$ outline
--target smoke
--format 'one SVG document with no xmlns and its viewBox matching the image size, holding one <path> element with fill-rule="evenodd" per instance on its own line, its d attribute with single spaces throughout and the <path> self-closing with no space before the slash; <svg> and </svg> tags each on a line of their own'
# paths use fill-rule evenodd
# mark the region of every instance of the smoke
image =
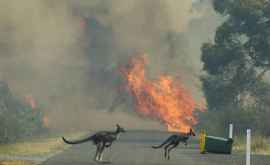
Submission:
<svg viewBox="0 0 270 165">
<path fill-rule="evenodd" d="M 81 88 L 84 84 L 84 80 L 87 75 L 86 73 L 88 65 L 85 60 L 83 51 L 78 43 L 81 35 L 80 29 L 78 25 L 76 17 L 71 15 L 71 11 L 66 1 L 33 0 L 29 0 L 25 2 L 18 0 L 12 0 L 10 1 L 1 1 L 1 6 L 6 6 L 1 10 L 0 17 L 0 25 L 1 44 L 0 65 L 1 69 L 0 74 L 0 79 L 8 82 L 8 83 L 15 92 L 21 95 L 32 94 L 37 97 L 43 98 L 47 97 L 62 96 L 70 92 L 72 88 Z"/>
<path fill-rule="evenodd" d="M 92 129 L 98 126 L 107 127 L 112 123 L 119 121 L 131 126 L 128 121 L 135 123 L 142 122 L 141 127 L 156 128 L 160 125 L 139 118 L 131 113 L 116 112 L 111 114 L 104 112 L 117 102 L 116 108 L 125 111 L 131 111 L 130 100 L 124 98 L 116 99 L 127 96 L 119 90 L 122 80 L 118 70 L 118 66 L 126 63 L 129 57 L 142 52 L 149 54 L 149 64 L 147 70 L 149 78 L 164 73 L 179 77 L 199 100 L 202 96 L 199 79 L 201 71 L 200 48 L 202 43 L 212 39 L 216 28 L 222 20 L 219 16 L 215 14 L 208 0 L 196 3 L 191 0 L 116 0 L 112 1 L 104 0 L 79 1 L 75 0 L 29 0 L 25 1 L 18 0 L 0 1 L 0 5 L 4 6 L 0 12 L 0 80 L 7 82 L 14 93 L 19 96 L 32 95 L 49 111 L 49 118 L 51 122 L 51 127 L 58 129 L 63 127 L 70 128 L 87 128 Z M 101 125 L 101 119 L 106 121 Z"/>
<path fill-rule="evenodd" d="M 32 95 L 46 110 L 51 111 L 58 112 L 59 118 L 65 110 L 70 111 L 79 105 L 84 105 L 85 100 L 90 98 L 84 97 L 89 67 L 85 57 L 85 54 L 80 43 L 82 38 L 83 33 L 79 25 L 79 20 L 76 16 L 72 14 L 72 9 L 69 3 L 63 0 L 56 1 L 52 0 L 28 0 L 26 1 L 14 0 L 8 1 L 0 1 L 2 8 L 0 12 L 0 36 L 1 40 L 0 47 L 0 80 L 7 82 L 15 95 L 22 97 L 28 95 Z"/>
<path fill-rule="evenodd" d="M 99 73 L 105 72 L 115 71 L 120 64 L 125 64 L 130 56 L 144 53 L 148 54 L 149 62 L 147 72 L 149 77 L 155 77 L 161 73 L 163 73 L 178 77 L 187 85 L 197 99 L 201 99 L 202 96 L 199 77 L 201 73 L 202 64 L 200 58 L 200 48 L 202 43 L 213 39 L 216 27 L 222 22 L 221 17 L 216 14 L 212 8 L 211 1 L 207 0 L 194 2 L 191 0 L 146 0 L 117 0 L 113 1 L 99 1 L 95 3 L 88 4 L 88 11 L 84 11 L 84 17 L 88 18 L 90 28 L 100 27 L 98 33 L 94 30 L 89 32 L 95 33 L 96 37 L 90 41 L 93 48 L 89 50 L 90 58 L 94 64 Z M 106 84 L 105 86 L 115 89 L 115 85 L 119 85 L 117 79 L 111 85 Z M 111 82 L 112 77 L 106 75 L 105 82 Z M 104 77 L 97 79 L 99 84 L 104 84 Z M 105 99 L 102 93 L 102 99 L 109 102 L 114 102 L 110 99 Z M 97 40 L 96 38 L 102 38 L 102 40 Z M 108 89 L 104 91 L 107 93 Z M 80 5 L 86 5 L 85 3 Z M 110 72 L 108 75 L 112 75 Z"/>
</svg>

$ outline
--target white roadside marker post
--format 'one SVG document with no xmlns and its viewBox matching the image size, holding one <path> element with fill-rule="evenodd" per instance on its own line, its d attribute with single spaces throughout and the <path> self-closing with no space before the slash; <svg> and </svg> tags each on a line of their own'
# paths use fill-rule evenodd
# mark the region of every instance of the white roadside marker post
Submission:
<svg viewBox="0 0 270 165">
<path fill-rule="evenodd" d="M 229 138 L 232 139 L 233 137 L 233 124 L 231 124 L 233 123 L 229 124 Z"/>
<path fill-rule="evenodd" d="M 250 165 L 251 159 L 251 130 L 249 129 L 247 129 L 247 133 L 246 144 L 246 165 Z"/>
</svg>

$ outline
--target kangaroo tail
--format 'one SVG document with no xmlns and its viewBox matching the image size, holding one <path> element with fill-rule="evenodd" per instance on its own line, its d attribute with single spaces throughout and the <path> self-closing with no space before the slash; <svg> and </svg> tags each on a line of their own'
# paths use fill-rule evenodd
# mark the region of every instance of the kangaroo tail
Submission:
<svg viewBox="0 0 270 165">
<path fill-rule="evenodd" d="M 152 146 L 153 149 L 157 149 L 162 147 L 164 145 L 161 145 L 157 146 Z"/>
<path fill-rule="evenodd" d="M 63 137 L 62 138 L 63 141 L 68 144 L 78 144 L 93 140 L 93 137 L 95 136 L 91 136 L 80 140 L 71 141 L 66 139 Z"/>
<path fill-rule="evenodd" d="M 163 143 L 157 146 L 152 146 L 152 148 L 157 149 L 162 147 L 170 141 L 171 141 L 173 137 L 171 135 L 170 137 L 166 139 Z"/>
</svg>

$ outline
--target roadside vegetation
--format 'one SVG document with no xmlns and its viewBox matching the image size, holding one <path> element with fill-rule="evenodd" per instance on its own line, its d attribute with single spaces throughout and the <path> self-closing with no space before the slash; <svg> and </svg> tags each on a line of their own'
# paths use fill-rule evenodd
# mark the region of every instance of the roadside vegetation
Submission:
<svg viewBox="0 0 270 165">
<path fill-rule="evenodd" d="M 234 132 L 236 137 L 234 143 L 234 150 L 240 152 L 245 150 L 246 129 L 252 129 L 252 152 L 256 154 L 270 154 L 270 122 L 269 118 L 270 114 L 270 80 L 269 82 L 270 58 L 269 54 L 270 46 L 269 38 L 270 32 L 270 17 L 269 12 L 270 6 L 270 2 L 265 0 L 234 0 L 230 1 L 218 0 L 213 0 L 213 5 L 216 12 L 225 17 L 224 22 L 217 28 L 214 41 L 203 44 L 201 48 L 204 74 L 201 78 L 204 92 L 206 98 L 208 110 L 200 115 L 201 122 L 200 129 L 205 129 L 208 134 L 219 136 L 227 137 L 229 123 L 234 123 Z"/>
<path fill-rule="evenodd" d="M 38 163 L 34 161 L 22 160 L 0 160 L 0 165 L 37 165 Z"/>
<path fill-rule="evenodd" d="M 70 147 L 64 144 L 61 138 L 63 136 L 67 136 L 73 138 L 75 138 L 83 135 L 84 134 L 80 132 L 78 133 L 73 133 L 62 135 L 47 135 L 41 136 L 37 138 L 30 138 L 22 140 L 12 143 L 0 144 L 0 155 L 15 156 L 46 156 Z"/>
<path fill-rule="evenodd" d="M 270 60 L 269 52 L 270 48 L 269 36 L 270 34 L 270 17 L 269 13 L 270 5 L 270 1 L 260 0 L 235 0 L 229 1 L 217 0 L 213 0 L 213 5 L 216 12 L 224 16 L 225 20 L 216 30 L 215 38 L 213 42 L 206 43 L 201 47 L 202 55 L 203 69 L 206 73 L 201 77 L 204 92 L 207 102 L 208 111 L 200 116 L 202 121 L 200 127 L 204 128 L 210 134 L 218 135 L 227 137 L 229 123 L 233 123 L 235 135 L 242 138 L 236 138 L 235 149 L 242 150 L 244 146 L 244 140 L 247 127 L 252 130 L 253 137 L 252 148 L 254 152 L 262 152 L 267 153 L 270 149 L 269 143 L 270 133 L 270 122 L 269 118 L 270 114 L 270 84 L 269 80 Z"/>
<path fill-rule="evenodd" d="M 51 154 L 66 148 L 67 146 L 63 144 L 60 137 L 56 137 L 52 138 L 44 138 L 28 141 L 24 141 L 7 144 L 1 144 L 0 147 L 0 155 L 19 156 L 43 156 L 49 154 Z"/>
<path fill-rule="evenodd" d="M 270 138 L 259 136 L 261 135 L 256 135 L 252 137 L 252 143 L 251 148 L 252 154 L 266 155 L 270 155 Z M 246 146 L 246 140 L 244 136 L 240 137 L 235 137 L 234 140 L 233 150 L 236 152 L 241 152 L 239 153 L 245 152 Z"/>
<path fill-rule="evenodd" d="M 41 107 L 35 101 L 31 96 L 27 96 L 24 98 L 19 98 L 13 95 L 7 83 L 0 81 L 0 144 L 3 143 L 15 142 L 19 139 L 32 136 L 46 131 L 45 125 L 43 121 L 44 113 Z"/>
<path fill-rule="evenodd" d="M 70 146 L 67 145 L 63 143 L 61 137 L 63 136 L 67 136 L 71 138 L 76 138 L 81 136 L 85 133 L 81 132 L 77 132 L 79 133 L 71 133 L 63 135 L 64 134 L 54 135 L 47 134 L 45 135 L 41 135 L 38 137 L 27 138 L 25 139 L 10 143 L 0 144 L 0 156 L 7 156 L 13 159 L 10 160 L 8 159 L 2 160 L 0 160 L 0 165 L 34 165 L 40 163 L 34 158 L 47 158 L 70 147 Z M 19 160 L 17 159 L 21 157 L 28 157 L 26 158 L 30 160 Z M 30 159 L 33 158 L 33 160 Z"/>
</svg>

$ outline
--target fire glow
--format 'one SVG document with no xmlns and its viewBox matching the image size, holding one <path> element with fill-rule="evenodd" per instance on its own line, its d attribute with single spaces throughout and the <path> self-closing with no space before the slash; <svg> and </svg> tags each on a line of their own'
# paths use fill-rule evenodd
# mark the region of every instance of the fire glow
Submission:
<svg viewBox="0 0 270 165">
<path fill-rule="evenodd" d="M 26 103 L 27 103 L 31 106 L 32 110 L 36 110 L 37 108 L 37 102 L 33 97 L 32 95 L 28 95 L 24 97 Z M 49 127 L 49 119 L 47 115 L 45 114 L 44 114 L 42 120 L 43 126 L 47 128 Z M 44 110 L 43 114 L 44 112 L 45 112 Z"/>
<path fill-rule="evenodd" d="M 26 96 L 25 97 L 25 101 L 30 105 L 33 110 L 34 110 L 38 107 L 37 106 L 35 99 L 31 96 L 33 95 L 28 95 Z"/>
<path fill-rule="evenodd" d="M 121 68 L 121 72 L 126 80 L 127 82 L 127 88 L 133 98 L 136 112 L 145 117 L 149 117 L 158 120 L 163 123 L 167 126 L 168 131 L 179 132 L 188 132 L 190 128 L 191 128 L 198 123 L 198 121 L 194 114 L 197 105 L 191 95 L 184 87 L 181 82 L 177 81 L 172 77 L 167 75 L 162 75 L 156 80 L 148 80 L 145 75 L 145 70 L 144 68 L 147 62 L 146 57 L 144 56 L 137 56 L 132 58 L 131 58 L 128 66 Z"/>
</svg>

